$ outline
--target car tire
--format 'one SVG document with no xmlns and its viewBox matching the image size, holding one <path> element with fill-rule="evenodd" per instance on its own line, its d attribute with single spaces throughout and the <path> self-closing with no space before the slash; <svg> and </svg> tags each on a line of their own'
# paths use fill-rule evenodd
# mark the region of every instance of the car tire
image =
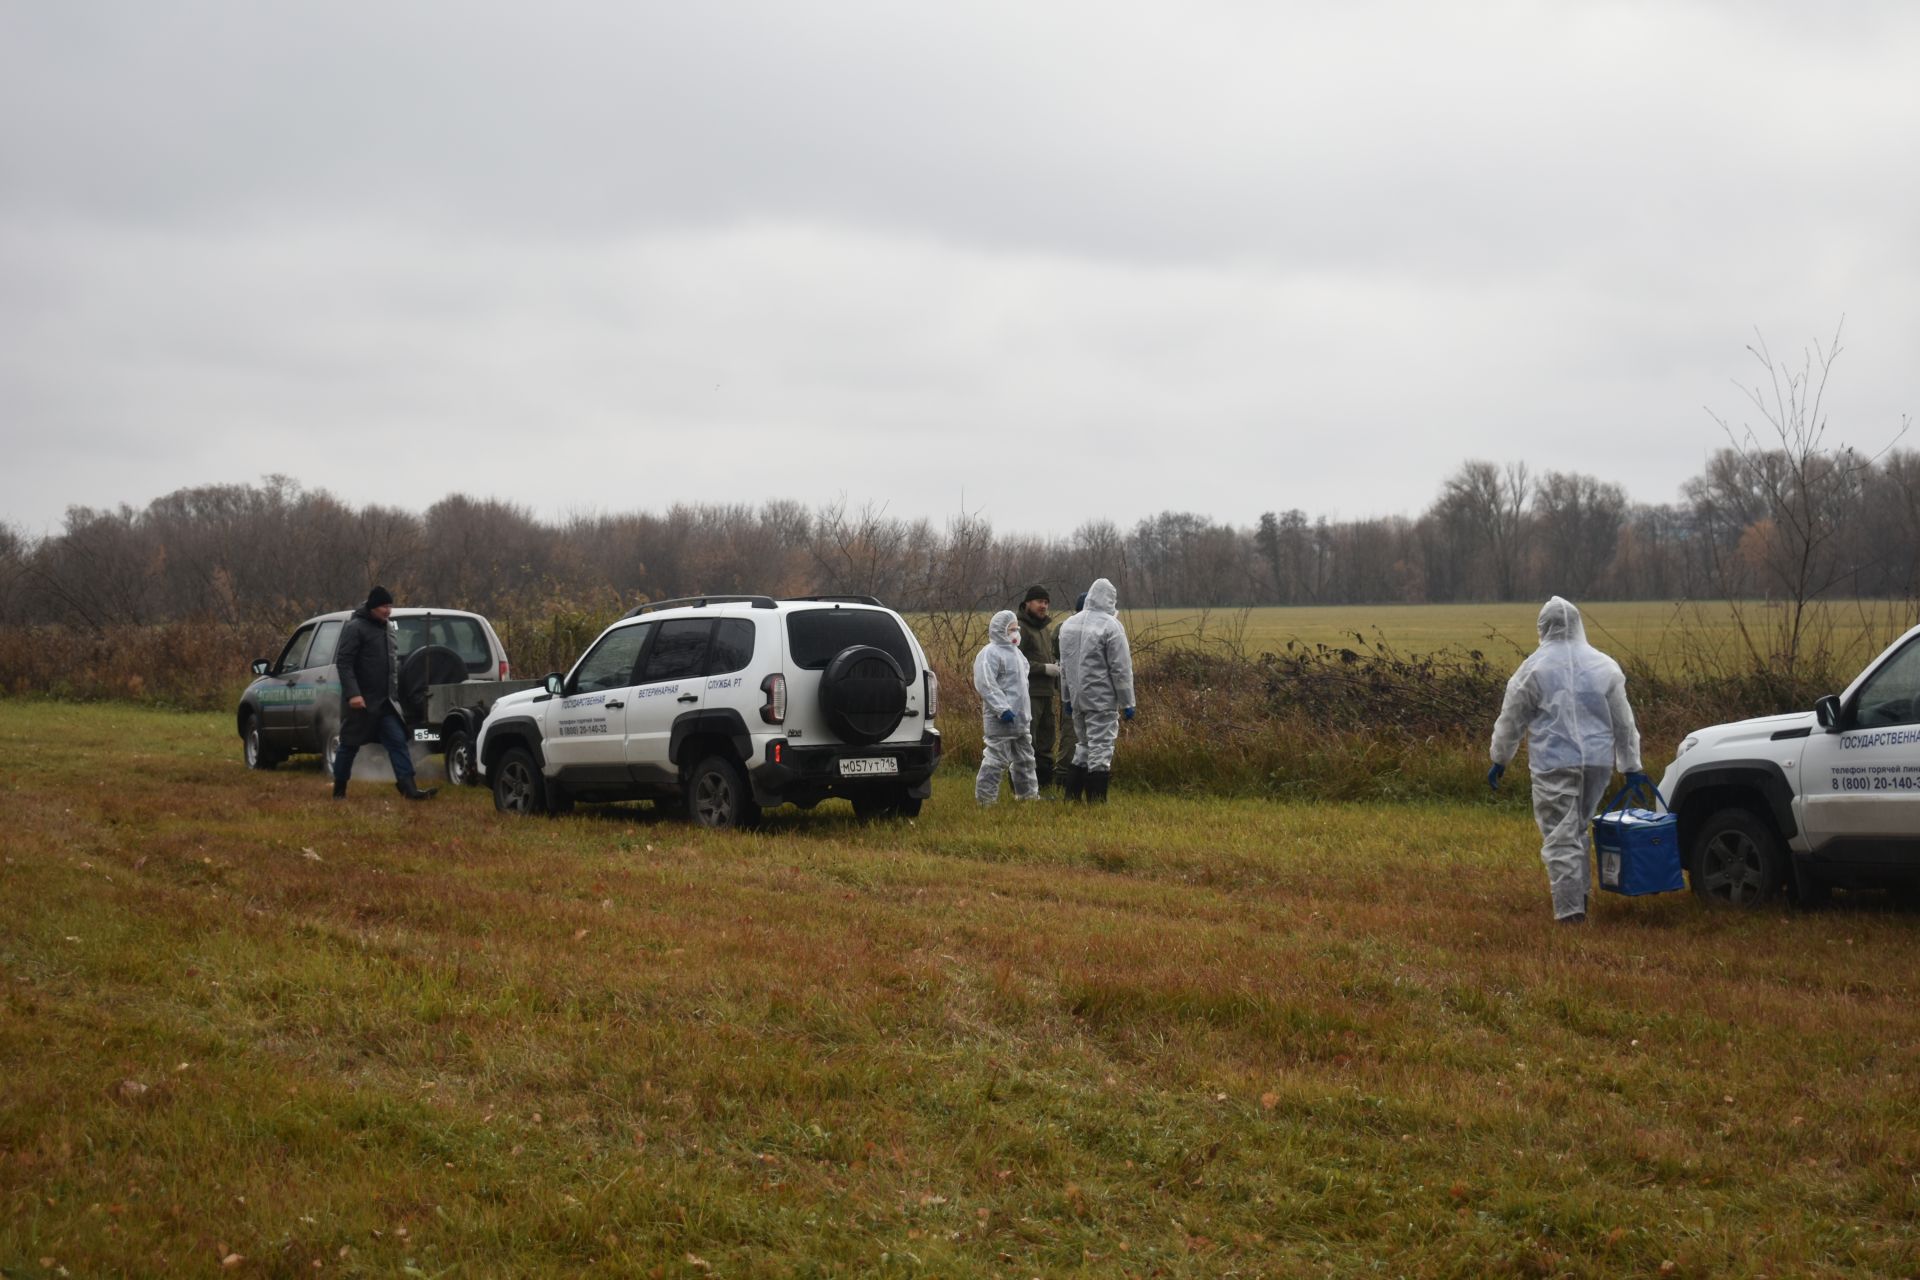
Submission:
<svg viewBox="0 0 1920 1280">
<path fill-rule="evenodd" d="M 324 771 L 329 777 L 334 776 L 336 758 L 340 749 L 341 731 L 337 725 L 324 729 L 322 736 L 322 763 Z"/>
<path fill-rule="evenodd" d="M 425 719 L 428 691 L 433 685 L 463 683 L 470 677 L 465 662 L 455 650 L 441 645 L 427 645 L 410 653 L 400 665 L 398 679 L 401 702 L 409 719 Z"/>
<path fill-rule="evenodd" d="M 862 746 L 883 741 L 898 727 L 906 712 L 907 684 L 899 663 L 883 650 L 873 646 L 851 646 L 834 655 L 821 674 L 819 688 L 820 707 L 830 730 L 840 741 Z"/>
<path fill-rule="evenodd" d="M 250 770 L 272 770 L 284 759 L 283 755 L 266 746 L 258 718 L 254 716 L 248 716 L 241 734 L 244 761 Z"/>
<path fill-rule="evenodd" d="M 710 829 L 746 828 L 757 824 L 761 816 L 760 807 L 754 803 L 745 774 L 733 761 L 721 756 L 710 756 L 701 760 L 689 774 L 686 786 L 686 810 L 694 825 Z"/>
<path fill-rule="evenodd" d="M 444 766 L 448 784 L 454 786 L 478 786 L 479 779 L 474 763 L 473 751 L 474 743 L 472 738 L 463 730 L 455 730 L 446 735 L 444 743 Z"/>
<path fill-rule="evenodd" d="M 1786 881 L 1785 849 L 1779 836 L 1768 822 L 1745 808 L 1728 808 L 1712 813 L 1696 831 L 1688 854 L 1688 879 L 1696 897 L 1710 907 L 1753 911 L 1773 903 Z"/>
<path fill-rule="evenodd" d="M 495 807 L 499 812 L 530 816 L 549 812 L 546 781 L 532 755 L 526 749 L 515 746 L 504 751 L 490 770 Z"/>
</svg>

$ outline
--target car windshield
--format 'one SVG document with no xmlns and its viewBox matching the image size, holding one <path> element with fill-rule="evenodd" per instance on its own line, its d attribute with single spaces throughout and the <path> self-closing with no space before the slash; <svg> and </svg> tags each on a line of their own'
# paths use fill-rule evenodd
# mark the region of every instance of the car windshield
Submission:
<svg viewBox="0 0 1920 1280">
<path fill-rule="evenodd" d="M 917 668 L 909 638 L 903 626 L 892 614 L 876 609 L 854 608 L 823 608 L 795 611 L 788 616 L 787 627 L 791 661 L 801 669 L 824 670 L 836 654 L 851 646 L 870 646 L 880 649 L 893 657 L 909 681 L 917 675 Z"/>
<path fill-rule="evenodd" d="M 415 615 L 395 618 L 399 656 L 403 659 L 424 644 L 447 647 L 458 654 L 471 673 L 487 672 L 492 667 L 492 654 L 484 632 L 476 618 L 460 615 Z"/>
</svg>

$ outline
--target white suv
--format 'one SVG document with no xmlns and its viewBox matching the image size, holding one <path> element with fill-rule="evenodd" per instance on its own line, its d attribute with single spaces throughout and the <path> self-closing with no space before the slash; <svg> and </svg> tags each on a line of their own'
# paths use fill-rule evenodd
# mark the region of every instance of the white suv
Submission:
<svg viewBox="0 0 1920 1280">
<path fill-rule="evenodd" d="M 1784 886 L 1802 903 L 1817 901 L 1832 887 L 1910 886 L 1920 879 L 1920 628 L 1912 629 L 1882 653 L 1839 695 L 1820 698 L 1814 710 L 1715 726 L 1687 736 L 1660 786 L 1680 821 L 1681 844 L 1692 889 L 1709 903 L 1747 908 L 1765 906 Z"/>
<path fill-rule="evenodd" d="M 476 745 L 477 766 L 492 785 L 497 809 L 515 813 L 562 812 L 575 801 L 649 800 L 684 807 L 694 822 L 711 828 L 750 825 L 765 807 L 791 802 L 808 809 L 827 797 L 846 797 L 862 816 L 918 815 L 940 757 L 936 678 L 905 619 L 870 597 L 708 596 L 643 605 L 604 631 L 568 673 L 548 675 L 544 688 L 509 695 L 496 702 Z"/>
</svg>

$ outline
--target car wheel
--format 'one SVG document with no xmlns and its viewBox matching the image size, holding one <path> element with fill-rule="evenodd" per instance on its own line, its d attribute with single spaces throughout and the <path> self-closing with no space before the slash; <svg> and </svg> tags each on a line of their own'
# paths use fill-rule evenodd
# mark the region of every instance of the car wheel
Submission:
<svg viewBox="0 0 1920 1280">
<path fill-rule="evenodd" d="M 1745 809 L 1733 808 L 1715 812 L 1703 823 L 1693 839 L 1689 861 L 1689 878 L 1694 895 L 1710 906 L 1748 910 L 1759 909 L 1773 901 L 1785 880 L 1785 853 L 1779 837 L 1767 822 Z"/>
<path fill-rule="evenodd" d="M 242 733 L 243 757 L 248 768 L 256 770 L 270 770 L 280 763 L 284 757 L 265 746 L 258 718 L 249 715 Z"/>
<path fill-rule="evenodd" d="M 513 747 L 504 752 L 491 770 L 495 806 L 498 811 L 522 815 L 536 815 L 547 811 L 545 780 L 530 753 L 523 748 Z"/>
<path fill-rule="evenodd" d="M 760 807 L 753 803 L 746 779 L 738 767 L 731 761 L 719 756 L 704 758 L 694 769 L 687 782 L 687 807 L 689 816 L 695 825 L 712 829 L 742 828 L 754 825 L 760 818 Z"/>
<path fill-rule="evenodd" d="M 474 767 L 473 739 L 463 731 L 456 730 L 448 734 L 445 741 L 444 766 L 448 783 L 453 786 L 472 786 L 478 784 L 478 777 Z"/>
</svg>

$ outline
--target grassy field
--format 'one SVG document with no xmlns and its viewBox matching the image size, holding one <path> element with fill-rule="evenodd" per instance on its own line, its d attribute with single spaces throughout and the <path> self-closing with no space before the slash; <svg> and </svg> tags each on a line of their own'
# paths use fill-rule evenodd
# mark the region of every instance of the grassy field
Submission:
<svg viewBox="0 0 1920 1280">
<path fill-rule="evenodd" d="M 1321 606 L 1199 612 L 1180 610 L 1129 610 L 1126 618 L 1135 634 L 1181 642 L 1198 634 L 1256 652 L 1283 648 L 1289 640 L 1338 647 L 1352 645 L 1355 632 L 1371 643 L 1380 639 L 1405 654 L 1479 650 L 1495 662 L 1515 661 L 1535 647 L 1538 603 L 1504 604 Z M 1741 621 L 1762 643 L 1778 631 L 1784 615 L 1780 607 L 1761 603 L 1581 602 L 1590 641 L 1624 661 L 1637 659 L 1671 671 L 1689 658 L 1711 664 L 1736 660 L 1744 652 Z M 1812 639 L 1827 648 L 1841 667 L 1856 668 L 1916 621 L 1905 606 L 1875 601 L 1836 601 L 1821 606 L 1812 622 Z"/>
<path fill-rule="evenodd" d="M 223 717 L 0 701 L 0 1074 L 0 1274 L 811 1276 L 816 1275 L 1910 1275 L 1920 1268 L 1920 918 L 1870 898 L 1813 914 L 1708 915 L 1683 896 L 1597 903 L 1590 927 L 1552 926 L 1529 815 L 1516 804 L 1312 806 L 1119 794 L 1108 809 L 971 807 L 964 776 L 945 776 L 921 820 L 862 827 L 837 803 L 750 834 L 701 834 L 637 808 L 505 822 L 477 790 L 410 807 L 375 783 L 336 806 L 313 765 L 248 775 Z"/>
</svg>

